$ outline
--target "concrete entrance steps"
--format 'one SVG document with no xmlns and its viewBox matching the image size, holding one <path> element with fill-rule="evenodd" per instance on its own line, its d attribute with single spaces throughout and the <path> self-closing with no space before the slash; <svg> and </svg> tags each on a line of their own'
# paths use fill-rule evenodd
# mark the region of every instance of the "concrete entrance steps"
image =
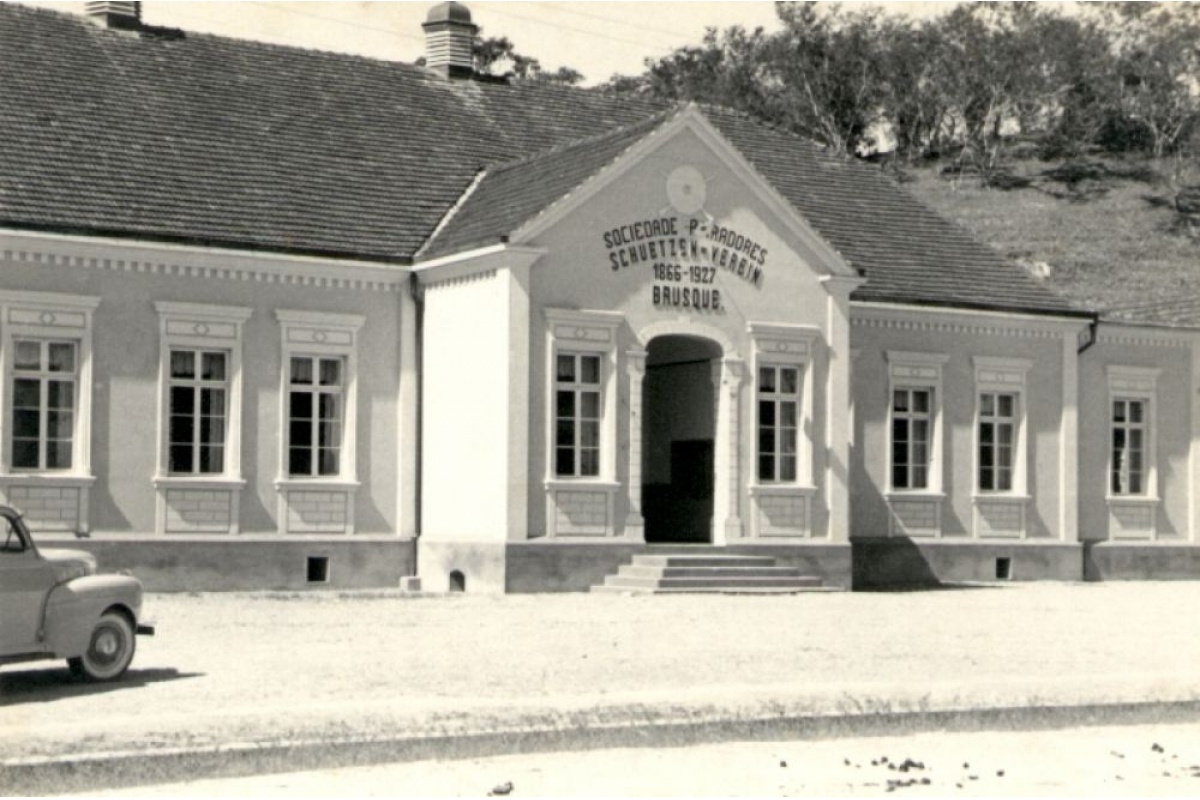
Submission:
<svg viewBox="0 0 1200 800">
<path fill-rule="evenodd" d="M 631 564 L 621 566 L 617 574 L 607 576 L 603 585 L 592 586 L 592 592 L 608 592 L 654 594 L 677 593 L 788 593 L 822 590 L 820 577 L 802 575 L 798 569 L 778 566 L 773 557 L 702 553 L 660 552 L 635 555 Z"/>
</svg>

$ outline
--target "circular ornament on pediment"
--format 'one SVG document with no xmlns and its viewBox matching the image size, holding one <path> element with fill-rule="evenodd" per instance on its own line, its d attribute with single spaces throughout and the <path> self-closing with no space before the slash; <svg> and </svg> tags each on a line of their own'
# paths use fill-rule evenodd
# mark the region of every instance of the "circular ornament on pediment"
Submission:
<svg viewBox="0 0 1200 800">
<path fill-rule="evenodd" d="M 326 342 L 327 338 L 327 334 L 323 331 L 316 331 L 313 335 L 313 340 L 318 343 L 322 343 Z"/>
<path fill-rule="evenodd" d="M 669 202 L 674 209 L 683 214 L 694 214 L 705 206 L 707 190 L 705 178 L 699 170 L 691 166 L 680 166 L 671 171 L 666 180 L 666 190 Z"/>
<path fill-rule="evenodd" d="M 194 325 L 194 334 L 201 336 L 207 336 L 210 332 L 210 327 L 206 323 L 200 322 Z"/>
<path fill-rule="evenodd" d="M 56 313 L 49 311 L 42 311 L 39 316 L 39 322 L 44 325 L 53 325 L 56 320 Z"/>
</svg>

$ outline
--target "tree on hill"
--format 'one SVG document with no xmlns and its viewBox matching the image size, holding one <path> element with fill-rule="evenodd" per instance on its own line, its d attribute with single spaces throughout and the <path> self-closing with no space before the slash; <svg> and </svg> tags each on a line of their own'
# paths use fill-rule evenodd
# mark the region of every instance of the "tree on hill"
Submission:
<svg viewBox="0 0 1200 800">
<path fill-rule="evenodd" d="M 1000 169 L 1006 144 L 1017 134 L 1040 145 L 1045 156 L 1078 157 L 1101 145 L 1119 151 L 1188 157 L 1200 120 L 1200 3 L 1100 3 L 1072 15 L 1032 2 L 970 3 L 955 6 L 941 16 L 919 22 L 870 10 L 846 11 L 834 4 L 778 2 L 781 30 L 771 33 L 734 26 L 722 32 L 710 28 L 700 43 L 681 48 L 660 59 L 648 59 L 641 76 L 616 76 L 603 88 L 615 92 L 636 92 L 666 99 L 710 102 L 741 109 L 818 140 L 835 151 L 858 154 L 887 148 L 904 160 L 951 154 L 987 180 Z"/>
</svg>

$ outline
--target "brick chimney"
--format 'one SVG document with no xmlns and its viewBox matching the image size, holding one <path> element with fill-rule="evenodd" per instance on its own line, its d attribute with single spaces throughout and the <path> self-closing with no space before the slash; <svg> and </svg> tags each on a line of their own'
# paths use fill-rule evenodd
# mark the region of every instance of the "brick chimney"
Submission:
<svg viewBox="0 0 1200 800">
<path fill-rule="evenodd" d="M 468 77 L 474 74 L 473 49 L 478 27 L 472 23 L 469 9 L 459 2 L 442 2 L 430 9 L 423 27 L 426 39 L 426 67 L 448 77 Z"/>
<path fill-rule="evenodd" d="M 108 28 L 127 30 L 133 30 L 141 27 L 141 2 L 126 0 L 90 0 L 86 3 L 85 12 L 88 18 L 97 23 Z"/>
</svg>

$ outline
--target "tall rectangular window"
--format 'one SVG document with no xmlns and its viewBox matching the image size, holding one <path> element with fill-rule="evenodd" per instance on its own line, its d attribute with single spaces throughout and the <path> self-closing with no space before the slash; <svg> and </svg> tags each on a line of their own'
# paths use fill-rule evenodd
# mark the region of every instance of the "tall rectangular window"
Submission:
<svg viewBox="0 0 1200 800">
<path fill-rule="evenodd" d="M 1112 441 L 1111 474 L 1110 482 L 1112 494 L 1125 496 L 1146 494 L 1145 456 L 1148 427 L 1147 414 L 1147 400 L 1117 398 L 1112 401 L 1112 419 L 1111 423 Z"/>
<path fill-rule="evenodd" d="M 779 366 L 767 365 L 759 368 L 758 393 L 758 479 L 763 482 L 795 482 L 797 478 L 797 453 L 800 400 L 800 368 L 795 366 Z"/>
<path fill-rule="evenodd" d="M 186 348 L 171 348 L 169 355 L 169 388 L 168 471 L 176 475 L 209 475 L 224 473 L 229 390 L 229 356 L 228 352 Z"/>
<path fill-rule="evenodd" d="M 341 474 L 341 454 L 343 446 L 343 428 L 345 373 L 345 360 L 340 357 L 316 356 L 291 356 L 289 368 L 288 414 L 288 471 L 290 477 L 318 477 L 337 476 Z"/>
<path fill-rule="evenodd" d="M 893 390 L 892 405 L 892 489 L 928 489 L 932 426 L 932 389 L 900 387 Z"/>
<path fill-rule="evenodd" d="M 11 454 L 12 468 L 26 470 L 70 470 L 73 465 L 73 448 L 75 436 L 78 355 L 76 342 L 19 338 L 14 338 L 13 343 Z"/>
<path fill-rule="evenodd" d="M 982 392 L 979 397 L 979 434 L 978 489 L 984 491 L 1009 492 L 1013 490 L 1013 475 L 1017 437 L 1018 396 L 1014 393 Z"/>
<path fill-rule="evenodd" d="M 594 354 L 574 354 L 560 353 L 556 359 L 555 396 L 555 474 L 559 477 L 597 477 L 600 472 L 601 377 L 601 356 Z"/>
</svg>

